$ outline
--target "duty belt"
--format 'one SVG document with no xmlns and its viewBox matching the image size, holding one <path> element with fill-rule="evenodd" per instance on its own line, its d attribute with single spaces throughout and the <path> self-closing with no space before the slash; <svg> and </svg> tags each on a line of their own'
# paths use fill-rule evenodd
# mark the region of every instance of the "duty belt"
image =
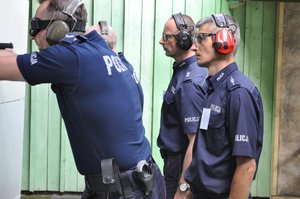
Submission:
<svg viewBox="0 0 300 199">
<path fill-rule="evenodd" d="M 114 159 L 110 158 L 111 159 L 105 159 L 101 161 L 101 167 L 102 175 L 92 175 L 86 176 L 87 185 L 89 189 L 95 192 L 105 192 L 109 191 L 109 194 L 111 198 L 119 198 L 119 197 L 124 195 L 125 199 L 127 199 L 134 198 L 133 189 L 133 188 L 130 182 L 128 174 L 126 172 L 122 173 L 120 173 L 119 169 Z"/>
<path fill-rule="evenodd" d="M 141 169 L 137 170 L 131 170 L 121 173 L 114 159 L 110 158 L 111 159 L 105 159 L 101 161 L 101 171 L 102 175 L 89 175 L 85 176 L 86 183 L 88 189 L 94 192 L 109 192 L 109 196 L 112 198 L 118 198 L 122 195 L 126 199 L 134 198 L 133 190 L 141 189 L 144 193 L 148 195 L 151 191 L 153 186 L 153 173 L 151 169 L 149 164 L 144 160 L 145 164 L 142 165 Z"/>
</svg>

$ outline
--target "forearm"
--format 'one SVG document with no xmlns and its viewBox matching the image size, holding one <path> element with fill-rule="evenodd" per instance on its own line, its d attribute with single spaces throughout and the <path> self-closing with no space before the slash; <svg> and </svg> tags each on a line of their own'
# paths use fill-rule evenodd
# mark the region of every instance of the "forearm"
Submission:
<svg viewBox="0 0 300 199">
<path fill-rule="evenodd" d="M 238 158 L 237 163 L 237 167 L 234 174 L 232 181 L 229 199 L 248 199 L 251 188 L 252 181 L 256 170 L 256 164 L 255 159 L 245 158 Z"/>
<path fill-rule="evenodd" d="M 193 133 L 194 134 L 189 134 L 189 144 L 186 151 L 182 167 L 181 177 L 180 178 L 179 183 L 185 182 L 184 177 L 186 171 L 190 164 L 192 160 L 192 156 L 193 146 L 196 135 Z"/>
<path fill-rule="evenodd" d="M 189 134 L 188 136 L 189 140 L 189 144 L 185 153 L 185 158 L 184 156 L 183 164 L 181 170 L 182 170 L 180 178 L 178 184 L 186 183 L 185 182 L 185 178 L 184 180 L 185 173 L 190 164 L 192 160 L 192 156 L 193 146 L 195 138 L 195 134 Z M 192 198 L 192 194 L 190 190 L 185 191 L 187 192 L 181 192 L 178 188 L 175 194 L 174 199 L 190 199 Z"/>
</svg>

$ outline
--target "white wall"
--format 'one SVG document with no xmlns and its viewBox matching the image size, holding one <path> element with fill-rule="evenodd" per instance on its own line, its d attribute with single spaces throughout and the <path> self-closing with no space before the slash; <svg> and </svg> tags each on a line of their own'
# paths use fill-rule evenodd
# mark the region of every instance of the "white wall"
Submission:
<svg viewBox="0 0 300 199">
<path fill-rule="evenodd" d="M 0 81 L 0 162 L 0 198 L 11 199 L 20 198 L 21 186 L 23 145 L 24 108 L 25 100 L 25 83 L 18 82 Z M 0 42 L 5 43 L 12 42 L 14 45 L 14 50 L 18 53 L 25 53 L 27 50 L 28 22 L 29 0 L 0 0 L 0 25 L 1 29 L 0 34 Z"/>
</svg>

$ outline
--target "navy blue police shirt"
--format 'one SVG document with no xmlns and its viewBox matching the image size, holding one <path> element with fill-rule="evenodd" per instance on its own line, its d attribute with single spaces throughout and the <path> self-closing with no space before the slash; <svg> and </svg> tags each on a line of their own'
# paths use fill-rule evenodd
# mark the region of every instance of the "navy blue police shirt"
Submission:
<svg viewBox="0 0 300 199">
<path fill-rule="evenodd" d="M 160 131 L 157 140 L 157 144 L 160 149 L 170 152 L 185 153 L 187 147 L 189 142 L 187 134 L 197 132 L 199 123 L 199 118 L 201 114 L 202 108 L 201 104 L 205 94 L 204 90 L 202 86 L 205 82 L 207 75 L 207 69 L 198 66 L 196 56 L 193 56 L 179 63 L 174 63 L 173 70 L 173 75 L 167 90 L 164 94 L 161 112 Z"/>
<path fill-rule="evenodd" d="M 95 31 L 84 36 L 88 39 L 83 42 L 78 39 L 70 44 L 66 42 L 59 45 L 55 45 L 41 51 L 18 56 L 17 61 L 20 71 L 27 82 L 32 85 L 44 83 L 52 83 L 52 89 L 56 95 L 60 110 L 65 123 L 78 171 L 83 175 L 90 174 L 96 174 L 100 172 L 100 160 L 114 157 L 121 170 L 125 170 L 134 167 L 141 159 L 147 159 L 150 155 L 151 150 L 150 145 L 145 136 L 145 131 L 142 122 L 142 112 L 141 97 L 137 88 L 137 84 L 131 72 L 121 60 L 106 44 L 102 37 Z"/>
<path fill-rule="evenodd" d="M 263 138 L 263 106 L 260 94 L 254 83 L 240 72 L 235 62 L 222 69 L 214 76 L 207 78 L 208 91 L 203 104 L 204 109 L 200 124 L 200 130 L 196 137 L 193 150 L 193 159 L 190 166 L 187 171 L 185 177 L 188 182 L 195 188 L 195 193 L 229 194 L 232 180 L 236 167 L 235 156 L 245 156 L 255 159 L 258 167 L 258 163 L 262 148 Z M 201 124 L 208 119 L 207 126 Z M 206 114 L 207 110 L 211 112 Z"/>
<path fill-rule="evenodd" d="M 142 88 L 139 80 L 135 72 L 133 67 L 127 60 L 122 52 L 119 52 L 118 55 L 121 60 L 126 66 L 130 71 L 132 76 L 136 83 L 141 103 L 142 109 L 143 110 L 144 97 Z"/>
</svg>

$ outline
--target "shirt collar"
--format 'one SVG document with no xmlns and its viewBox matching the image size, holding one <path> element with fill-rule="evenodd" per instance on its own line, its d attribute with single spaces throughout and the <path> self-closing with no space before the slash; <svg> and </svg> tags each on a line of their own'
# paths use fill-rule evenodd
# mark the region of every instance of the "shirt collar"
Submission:
<svg viewBox="0 0 300 199">
<path fill-rule="evenodd" d="M 173 65 L 173 70 L 176 71 L 184 66 L 189 65 L 194 62 L 198 60 L 197 59 L 195 55 L 192 56 L 178 63 L 174 62 Z"/>
<path fill-rule="evenodd" d="M 215 89 L 234 71 L 238 69 L 236 62 L 233 62 L 225 67 L 215 75 L 213 76 L 209 76 L 206 81 L 207 81 L 208 89 L 212 89 L 216 90 Z"/>
</svg>

